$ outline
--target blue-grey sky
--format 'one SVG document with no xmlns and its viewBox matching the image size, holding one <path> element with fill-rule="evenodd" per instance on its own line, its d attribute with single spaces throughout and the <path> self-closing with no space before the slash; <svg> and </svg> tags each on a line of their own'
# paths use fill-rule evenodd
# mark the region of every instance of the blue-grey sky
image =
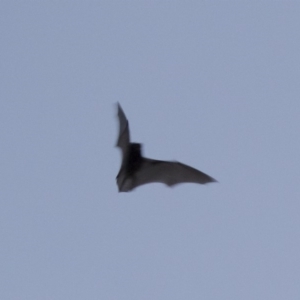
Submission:
<svg viewBox="0 0 300 300">
<path fill-rule="evenodd" d="M 226 299 L 231 300 L 276 299 L 300 299 L 300 162 L 299 158 L 300 148 L 300 2 L 271 2 L 131 1 L 2 1 L 0 13 L 1 46 L 0 115 L 0 239 L 0 298 L 4 300 L 57 300 L 74 299 L 137 300 Z M 115 178 L 120 165 L 120 151 L 114 147 L 117 135 L 116 102 L 120 102 L 130 122 L 132 141 L 143 143 L 145 156 L 157 159 L 178 160 L 198 168 L 217 179 L 219 183 L 206 185 L 186 184 L 171 188 L 159 184 L 145 185 L 129 193 L 118 193 Z"/>
</svg>

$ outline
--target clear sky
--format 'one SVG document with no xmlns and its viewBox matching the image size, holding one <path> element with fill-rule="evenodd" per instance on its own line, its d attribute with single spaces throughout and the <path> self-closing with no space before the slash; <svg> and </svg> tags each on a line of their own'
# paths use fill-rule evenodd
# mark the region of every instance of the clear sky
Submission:
<svg viewBox="0 0 300 300">
<path fill-rule="evenodd" d="M 0 79 L 0 268 L 0 300 L 63 300 L 67 299 L 144 300 L 207 300 L 300 299 L 300 138 L 300 2 L 273 1 L 239 2 L 167 1 L 2 1 L 0 13 L 1 66 Z M 186 184 L 171 188 L 159 184 L 145 185 L 129 193 L 118 193 L 115 177 L 119 170 L 121 155 L 115 145 L 117 134 L 116 102 L 120 102 L 130 122 L 132 141 L 143 143 L 145 156 L 157 159 L 177 160 L 200 169 L 220 181 L 209 185 Z"/>
</svg>

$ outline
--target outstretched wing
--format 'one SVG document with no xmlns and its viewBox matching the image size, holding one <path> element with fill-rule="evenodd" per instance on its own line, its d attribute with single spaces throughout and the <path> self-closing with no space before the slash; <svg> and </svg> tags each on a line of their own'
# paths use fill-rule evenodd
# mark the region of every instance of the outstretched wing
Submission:
<svg viewBox="0 0 300 300">
<path fill-rule="evenodd" d="M 181 183 L 192 183 L 205 184 L 211 182 L 216 182 L 216 180 L 208 175 L 196 169 L 182 163 L 174 161 L 164 161 L 149 159 L 145 158 L 139 170 L 135 174 L 133 181 L 133 189 L 141 185 L 154 182 L 159 182 L 171 186 Z"/>
<path fill-rule="evenodd" d="M 119 134 L 116 145 L 118 147 L 121 149 L 123 155 L 123 159 L 128 148 L 130 141 L 129 124 L 127 119 L 119 103 L 117 105 L 118 112 L 119 126 Z"/>
</svg>

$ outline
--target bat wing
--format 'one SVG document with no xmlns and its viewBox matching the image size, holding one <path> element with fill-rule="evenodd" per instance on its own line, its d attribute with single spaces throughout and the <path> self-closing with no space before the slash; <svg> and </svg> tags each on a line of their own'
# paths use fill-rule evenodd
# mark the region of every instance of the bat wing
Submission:
<svg viewBox="0 0 300 300">
<path fill-rule="evenodd" d="M 159 182 L 171 186 L 181 183 L 192 183 L 205 184 L 211 182 L 216 182 L 216 180 L 208 175 L 196 169 L 182 163 L 174 161 L 163 161 L 144 158 L 141 166 L 135 175 L 133 182 L 133 188 L 145 184 L 155 182 Z"/>
<path fill-rule="evenodd" d="M 129 123 L 119 103 L 117 105 L 118 110 L 119 128 L 119 133 L 116 145 L 118 147 L 121 149 L 123 155 L 123 159 L 128 148 L 130 141 Z"/>
</svg>

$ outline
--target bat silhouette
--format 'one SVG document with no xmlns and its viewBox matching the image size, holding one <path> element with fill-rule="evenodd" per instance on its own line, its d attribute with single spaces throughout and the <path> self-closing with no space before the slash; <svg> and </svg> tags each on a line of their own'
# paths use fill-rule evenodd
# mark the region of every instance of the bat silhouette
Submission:
<svg viewBox="0 0 300 300">
<path fill-rule="evenodd" d="M 122 153 L 122 161 L 120 170 L 116 178 L 117 184 L 120 192 L 127 192 L 132 190 L 141 185 L 156 182 L 164 183 L 170 187 L 180 183 L 193 183 L 204 184 L 212 182 L 216 182 L 216 180 L 208 175 L 194 168 L 176 161 L 163 161 L 146 158 L 142 156 L 142 145 L 138 143 L 131 143 L 130 140 L 129 123 L 119 103 L 117 104 L 119 124 L 119 134 L 116 146 L 120 148 Z"/>
</svg>

